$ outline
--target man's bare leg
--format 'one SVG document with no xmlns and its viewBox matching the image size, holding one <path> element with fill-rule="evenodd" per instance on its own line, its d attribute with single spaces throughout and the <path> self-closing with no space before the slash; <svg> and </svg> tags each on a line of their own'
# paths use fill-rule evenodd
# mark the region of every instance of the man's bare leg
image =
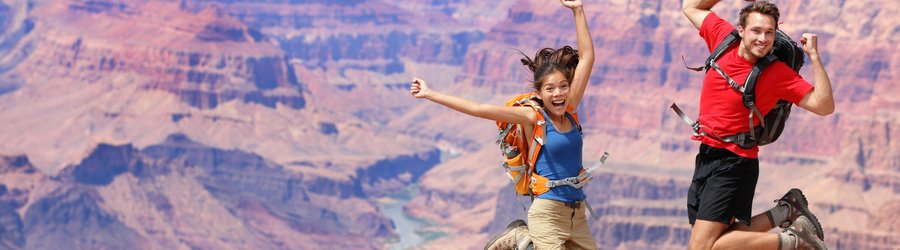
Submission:
<svg viewBox="0 0 900 250">
<path fill-rule="evenodd" d="M 730 226 L 719 222 L 702 220 L 698 219 L 693 226 L 689 244 L 689 248 L 693 250 L 722 249 L 778 249 L 779 243 L 779 235 L 772 233 L 762 233 L 772 228 L 766 229 L 762 232 L 737 230 L 735 228 L 741 228 L 747 230 L 761 230 L 766 227 L 764 224 L 772 225 L 765 214 L 755 216 L 751 221 L 752 226 L 754 221 L 758 221 L 757 226 L 749 227 L 743 225 L 735 226 Z M 738 223 L 731 223 L 734 225 Z"/>
<path fill-rule="evenodd" d="M 727 231 L 715 241 L 714 249 L 778 249 L 780 242 L 779 234 L 774 233 L 758 232 L 731 230 L 732 231 Z"/>
<path fill-rule="evenodd" d="M 734 231 L 757 232 L 767 232 L 775 227 L 771 222 L 766 213 L 762 213 L 752 217 L 751 220 L 750 226 L 745 225 L 742 223 L 732 223 L 732 224 L 728 231 Z"/>
<path fill-rule="evenodd" d="M 729 225 L 718 222 L 697 219 L 692 227 L 689 243 L 689 249 L 694 250 L 706 250 L 711 249 L 715 244 L 717 239 L 728 229 Z"/>
</svg>

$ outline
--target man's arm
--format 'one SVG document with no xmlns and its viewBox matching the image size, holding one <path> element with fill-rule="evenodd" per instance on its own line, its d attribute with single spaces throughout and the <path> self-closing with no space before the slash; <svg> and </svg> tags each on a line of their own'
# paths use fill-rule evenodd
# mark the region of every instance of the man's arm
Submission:
<svg viewBox="0 0 900 250">
<path fill-rule="evenodd" d="M 711 8 L 721 0 L 683 0 L 683 12 L 685 15 L 697 29 L 701 29 L 700 28 L 703 22 L 707 15 L 711 13 Z"/>
<path fill-rule="evenodd" d="M 833 113 L 835 109 L 835 105 L 831 87 L 831 83 L 817 50 L 817 35 L 807 33 L 802 35 L 801 42 L 803 48 L 807 53 L 810 59 L 812 66 L 814 84 L 814 88 L 808 93 L 804 97 L 797 105 L 809 111 L 822 116 L 828 115 Z"/>
</svg>

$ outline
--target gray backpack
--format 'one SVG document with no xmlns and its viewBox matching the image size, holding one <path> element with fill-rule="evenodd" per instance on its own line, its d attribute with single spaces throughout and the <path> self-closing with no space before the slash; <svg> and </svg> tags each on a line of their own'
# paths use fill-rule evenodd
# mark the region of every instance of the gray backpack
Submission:
<svg viewBox="0 0 900 250">
<path fill-rule="evenodd" d="M 732 44 L 741 40 L 736 29 L 724 38 L 708 58 L 703 67 L 687 68 L 696 71 L 714 69 L 726 79 L 731 87 L 742 94 L 742 101 L 745 107 L 751 110 L 748 120 L 748 131 L 723 137 L 701 131 L 699 121 L 693 121 L 685 115 L 679 107 L 673 103 L 671 107 L 682 120 L 692 127 L 694 135 L 703 136 L 710 136 L 721 141 L 732 143 L 746 149 L 769 144 L 776 141 L 784 130 L 785 124 L 791 112 L 792 103 L 785 100 L 779 100 L 773 108 L 763 116 L 756 106 L 756 81 L 763 70 L 777 60 L 782 61 L 798 73 L 804 62 L 804 51 L 788 36 L 782 30 L 777 30 L 772 51 L 769 55 L 761 59 L 754 65 L 743 86 L 740 86 L 735 82 L 715 63 Z M 761 121 L 760 125 L 754 127 L 753 122 L 754 115 L 758 117 Z"/>
</svg>

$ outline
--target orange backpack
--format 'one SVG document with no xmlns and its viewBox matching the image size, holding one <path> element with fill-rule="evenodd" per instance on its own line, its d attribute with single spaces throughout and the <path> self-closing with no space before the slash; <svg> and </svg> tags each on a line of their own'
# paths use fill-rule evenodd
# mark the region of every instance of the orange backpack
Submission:
<svg viewBox="0 0 900 250">
<path fill-rule="evenodd" d="M 531 107 L 536 113 L 531 143 L 529 143 L 522 125 L 508 122 L 496 121 L 499 132 L 497 141 L 505 158 L 503 165 L 505 171 L 514 184 L 514 188 L 519 195 L 525 195 L 536 196 L 548 192 L 550 188 L 546 183 L 551 180 L 534 172 L 534 167 L 545 138 L 547 122 L 544 118 L 547 114 L 537 102 L 537 98 L 532 92 L 518 95 L 506 101 L 506 106 L 514 107 L 519 106 Z M 573 119 L 580 133 L 582 129 L 578 121 L 578 117 L 573 107 L 569 106 L 566 111 Z M 582 168 L 582 173 L 586 170 Z"/>
</svg>

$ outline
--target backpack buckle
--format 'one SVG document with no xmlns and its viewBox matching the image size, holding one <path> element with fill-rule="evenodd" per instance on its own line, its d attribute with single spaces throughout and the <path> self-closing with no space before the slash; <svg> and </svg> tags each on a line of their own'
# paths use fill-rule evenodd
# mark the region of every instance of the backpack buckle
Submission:
<svg viewBox="0 0 900 250">
<path fill-rule="evenodd" d="M 721 141 L 735 144 L 744 149 L 750 149 L 756 146 L 757 140 L 752 136 L 751 136 L 749 132 L 741 132 L 734 135 L 725 137 Z"/>
</svg>

